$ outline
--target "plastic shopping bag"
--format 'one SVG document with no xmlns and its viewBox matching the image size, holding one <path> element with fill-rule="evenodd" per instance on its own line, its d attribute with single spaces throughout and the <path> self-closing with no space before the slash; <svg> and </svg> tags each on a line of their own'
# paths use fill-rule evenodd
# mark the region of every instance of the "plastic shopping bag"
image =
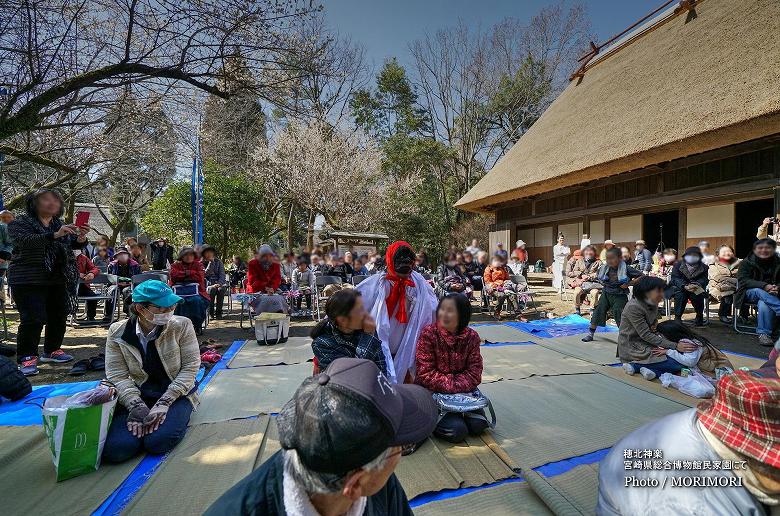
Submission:
<svg viewBox="0 0 780 516">
<path fill-rule="evenodd" d="M 105 441 L 117 401 L 114 391 L 108 401 L 94 405 L 84 406 L 82 400 L 90 398 L 82 393 L 77 394 L 79 403 L 68 402 L 71 396 L 59 396 L 46 399 L 42 408 L 43 424 L 48 440 L 56 473 L 57 482 L 94 471 L 99 468 Z"/>
<path fill-rule="evenodd" d="M 686 395 L 698 398 L 711 398 L 715 392 L 714 386 L 700 372 L 692 371 L 687 377 L 676 376 L 669 373 L 662 374 L 659 379 L 664 386 L 668 388 L 670 385 Z"/>
</svg>

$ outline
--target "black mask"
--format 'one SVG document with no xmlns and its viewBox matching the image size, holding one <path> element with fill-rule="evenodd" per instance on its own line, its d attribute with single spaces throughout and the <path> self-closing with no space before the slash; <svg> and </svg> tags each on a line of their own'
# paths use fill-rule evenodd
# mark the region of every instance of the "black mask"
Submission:
<svg viewBox="0 0 780 516">
<path fill-rule="evenodd" d="M 416 260 L 416 257 L 413 251 L 408 247 L 403 246 L 398 248 L 393 256 L 393 265 L 396 273 L 401 274 L 407 274 L 411 273 L 414 264 Z"/>
</svg>

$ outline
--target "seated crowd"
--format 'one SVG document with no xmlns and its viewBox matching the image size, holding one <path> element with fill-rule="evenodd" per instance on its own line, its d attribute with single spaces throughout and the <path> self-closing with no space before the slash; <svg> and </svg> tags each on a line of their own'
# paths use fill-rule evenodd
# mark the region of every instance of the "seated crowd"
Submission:
<svg viewBox="0 0 780 516">
<path fill-rule="evenodd" d="M 617 325 L 621 322 L 622 311 L 631 296 L 631 290 L 642 276 L 659 277 L 664 283 L 663 296 L 659 303 L 668 303 L 675 320 L 681 321 L 689 302 L 695 314 L 693 324 L 698 327 L 706 325 L 705 308 L 710 299 L 718 304 L 718 319 L 728 325 L 747 326 L 751 308 L 757 316 L 756 332 L 759 344 L 770 347 L 775 345 L 774 335 L 780 313 L 780 258 L 775 239 L 764 237 L 756 240 L 749 255 L 744 259 L 737 258 L 733 248 L 727 244 L 721 245 L 713 255 L 706 240 L 684 250 L 681 257 L 673 247 L 650 253 L 643 240 L 636 240 L 634 252 L 625 247 L 618 247 L 610 240 L 605 241 L 600 251 L 590 244 L 573 251 L 561 270 L 561 286 L 573 291 L 575 313 L 580 315 L 585 305 L 592 311 L 591 330 L 605 325 L 607 316 L 611 313 Z M 736 310 L 737 320 L 732 319 Z"/>
<path fill-rule="evenodd" d="M 434 277 L 426 254 L 415 254 L 407 242 L 394 242 L 383 256 L 312 252 L 278 258 L 269 245 L 263 245 L 246 265 L 236 256 L 226 268 L 211 246 L 185 247 L 176 255 L 164 240 L 153 242 L 149 261 L 133 253 L 134 242 L 102 254 L 111 258 L 106 270 L 120 277 L 115 286 L 129 317 L 111 324 L 106 344 L 105 375 L 117 388 L 119 400 L 102 452 L 106 462 L 123 462 L 143 452 L 164 455 L 184 439 L 192 411 L 198 406 L 198 374 L 201 352 L 197 337 L 210 310 L 217 318 L 228 287 L 257 294 L 259 311 L 276 311 L 286 299 L 279 292 L 296 292 L 303 297 L 319 276 L 336 276 L 346 285 L 366 275 L 356 288 L 340 288 L 326 299 L 325 318 L 311 330 L 314 370 L 276 416 L 281 449 L 215 501 L 205 514 L 412 514 L 406 495 L 394 472 L 402 455 L 411 453 L 432 434 L 456 444 L 493 426 L 484 409 L 492 406 L 479 389 L 483 372 L 480 337 L 470 326 L 473 291 L 497 305 L 492 315 L 500 319 L 504 305 L 518 317 L 526 301 L 528 255 L 521 240 L 511 254 L 500 246 L 491 258 L 474 242 L 465 251 L 449 253 Z M 760 514 L 780 504 L 780 457 L 777 450 L 780 399 L 775 358 L 770 368 L 724 376 L 712 404 L 664 418 L 630 435 L 612 449 L 603 466 L 598 506 L 603 514 L 632 514 L 657 502 L 646 490 L 623 490 L 623 449 L 660 449 L 684 459 L 745 461 L 744 486 L 713 498 L 701 491 L 673 490 L 674 507 L 701 506 L 705 512 Z M 669 280 L 654 276 L 642 249 L 642 266 L 627 262 L 621 249 L 613 247 L 597 259 L 596 249 L 587 244 L 566 277 L 575 280 L 579 307 L 590 293 L 589 283 L 601 284 L 588 341 L 611 310 L 620 327 L 617 352 L 625 371 L 648 379 L 689 366 L 711 374 L 725 362 L 722 353 L 677 320 L 658 324 L 658 304 L 667 296 L 691 302 L 707 284 L 709 271 L 702 264 L 707 254 L 688 248 L 681 263 L 671 268 Z M 69 360 L 61 349 L 66 315 L 80 279 L 88 288 L 97 267 L 84 255 L 89 229 L 61 223 L 62 198 L 48 190 L 30 198 L 26 215 L 8 228 L 15 245 L 9 276 L 21 318 L 18 341 L 23 374 L 35 374 L 40 334 L 46 325 L 43 359 L 64 362 Z M 755 302 L 759 313 L 759 329 L 773 329 L 774 314 L 779 314 L 780 263 L 773 240 L 758 240 L 751 255 L 738 267 L 739 288 L 730 292 L 727 281 L 718 292 L 733 296 L 734 306 Z M 151 270 L 166 270 L 167 282 L 151 279 L 132 285 L 132 278 L 144 265 Z M 722 469 L 717 475 L 744 475 Z"/>
</svg>

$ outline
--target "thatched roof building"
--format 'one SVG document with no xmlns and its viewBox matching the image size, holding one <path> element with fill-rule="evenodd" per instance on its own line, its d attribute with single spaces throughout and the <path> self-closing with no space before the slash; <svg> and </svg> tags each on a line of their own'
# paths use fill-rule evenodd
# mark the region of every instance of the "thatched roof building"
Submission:
<svg viewBox="0 0 780 516">
<path fill-rule="evenodd" d="M 498 239 L 514 238 L 526 226 L 542 221 L 555 230 L 554 216 L 567 211 L 583 229 L 588 229 L 588 220 L 602 212 L 607 220 L 619 203 L 640 196 L 617 196 L 610 208 L 597 209 L 596 195 L 588 193 L 591 187 L 623 181 L 619 174 L 635 179 L 681 168 L 677 165 L 691 166 L 693 162 L 674 163 L 683 157 L 700 156 L 699 164 L 727 157 L 707 153 L 733 147 L 735 157 L 747 150 L 734 147 L 752 142 L 751 151 L 767 146 L 755 144 L 780 133 L 780 2 L 774 0 L 698 0 L 693 11 L 664 13 L 647 26 L 602 52 L 588 66 L 582 78 L 574 80 L 521 139 L 455 206 L 468 211 L 497 212 L 497 230 L 508 231 Z M 553 192 L 564 194 L 584 193 L 570 202 L 548 202 L 538 211 L 535 203 L 553 198 Z M 660 201 L 672 188 L 652 187 L 644 194 L 658 196 Z M 553 213 L 545 209 L 547 203 L 557 207 Z"/>
</svg>

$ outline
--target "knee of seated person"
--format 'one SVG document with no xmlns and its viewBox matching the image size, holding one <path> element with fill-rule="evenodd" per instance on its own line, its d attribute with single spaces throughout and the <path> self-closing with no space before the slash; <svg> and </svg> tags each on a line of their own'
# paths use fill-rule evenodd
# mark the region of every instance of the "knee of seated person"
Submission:
<svg viewBox="0 0 780 516">
<path fill-rule="evenodd" d="M 468 428 L 465 423 L 462 417 L 458 418 L 451 418 L 447 420 L 445 424 L 438 424 L 434 431 L 434 435 L 446 441 L 453 443 L 459 443 L 464 441 L 469 432 Z"/>
<path fill-rule="evenodd" d="M 162 431 L 159 428 L 158 430 L 144 437 L 143 442 L 144 449 L 149 453 L 155 455 L 161 455 L 169 452 L 183 439 L 186 429 L 174 432 L 168 431 Z"/>
<path fill-rule="evenodd" d="M 141 450 L 141 444 L 139 439 L 135 444 L 135 446 L 130 445 L 130 443 L 125 443 L 117 445 L 111 445 L 111 443 L 107 441 L 104 448 L 102 456 L 102 461 L 116 464 L 125 462 L 138 454 Z"/>
<path fill-rule="evenodd" d="M 488 421 L 479 418 L 466 417 L 466 424 L 469 434 L 473 436 L 477 436 L 483 433 L 489 426 Z"/>
</svg>

